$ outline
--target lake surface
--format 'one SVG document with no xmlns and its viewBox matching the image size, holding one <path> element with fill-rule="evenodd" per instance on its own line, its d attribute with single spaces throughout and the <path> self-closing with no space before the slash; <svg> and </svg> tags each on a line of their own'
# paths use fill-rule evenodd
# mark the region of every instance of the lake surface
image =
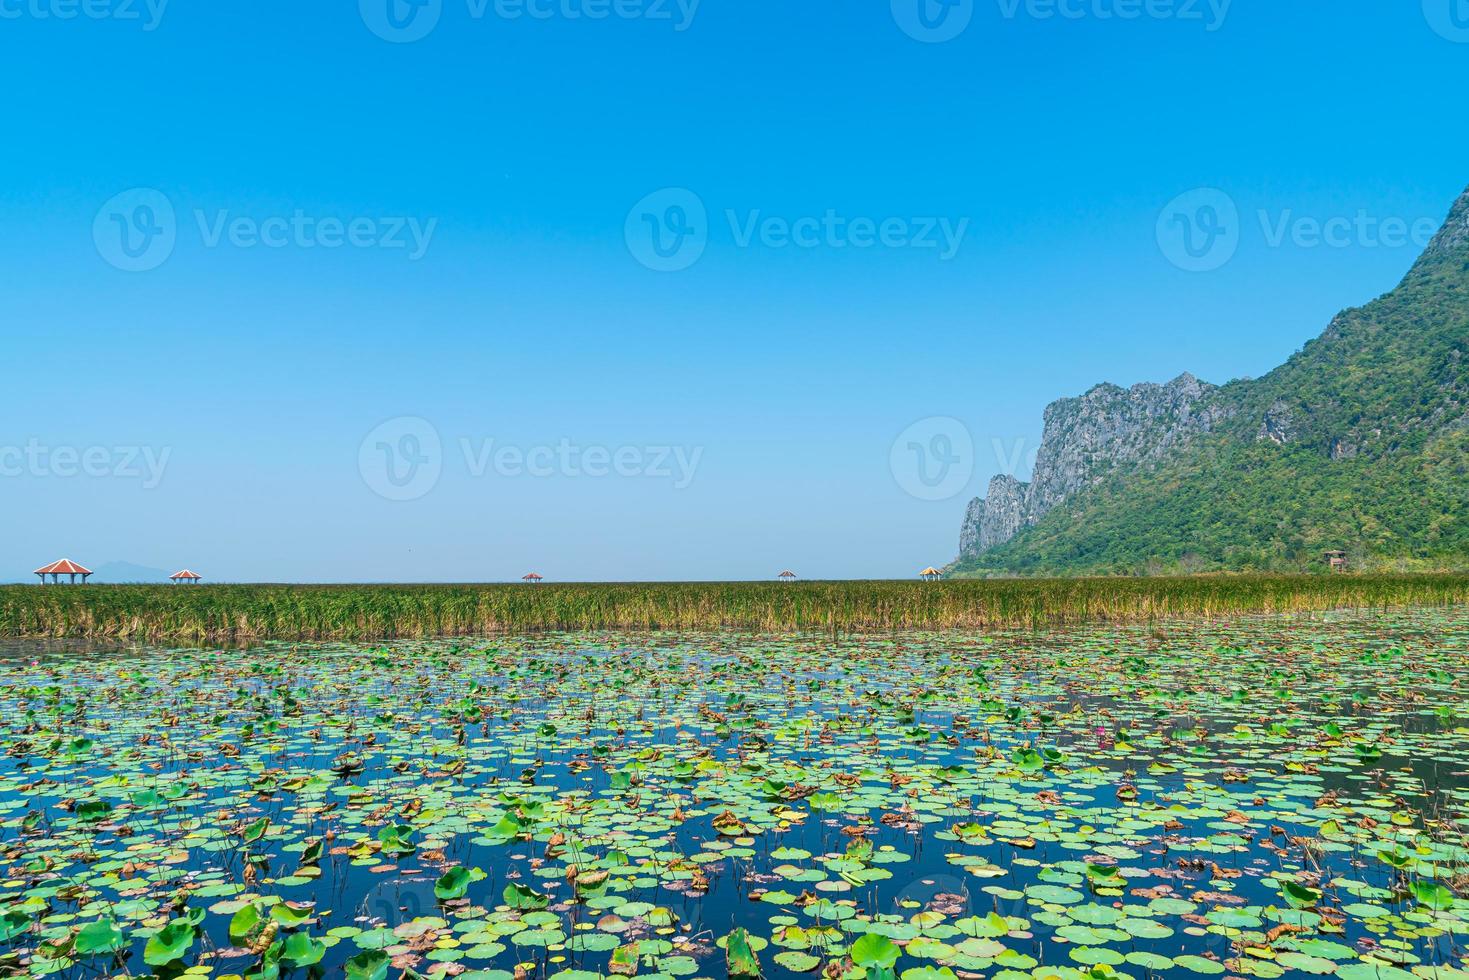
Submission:
<svg viewBox="0 0 1469 980">
<path fill-rule="evenodd" d="M 387 977 L 442 973 L 473 978 L 711 977 L 748 973 L 911 980 L 1320 975 L 1352 980 L 1461 980 L 1469 906 L 1461 897 L 1469 739 L 1464 710 L 1469 670 L 1469 610 L 1032 633 L 902 633 L 862 637 L 579 634 L 358 646 L 289 644 L 239 651 L 124 649 L 10 642 L 0 647 L 1 974 Z"/>
</svg>

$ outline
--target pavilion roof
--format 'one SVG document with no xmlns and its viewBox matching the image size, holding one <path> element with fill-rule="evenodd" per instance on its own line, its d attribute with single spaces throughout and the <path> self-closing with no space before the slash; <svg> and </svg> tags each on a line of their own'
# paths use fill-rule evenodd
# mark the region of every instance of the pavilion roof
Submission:
<svg viewBox="0 0 1469 980">
<path fill-rule="evenodd" d="M 68 559 L 62 559 L 35 570 L 34 574 L 40 575 L 51 574 L 65 574 L 88 575 L 92 574 L 91 570 Z"/>
</svg>

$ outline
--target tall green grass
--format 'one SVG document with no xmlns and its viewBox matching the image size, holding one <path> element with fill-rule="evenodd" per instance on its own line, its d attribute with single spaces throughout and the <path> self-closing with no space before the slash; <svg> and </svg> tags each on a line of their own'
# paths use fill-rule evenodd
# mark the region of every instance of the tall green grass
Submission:
<svg viewBox="0 0 1469 980">
<path fill-rule="evenodd" d="M 868 582 L 504 585 L 299 586 L 269 585 L 177 587 L 172 586 L 0 587 L 0 635 L 19 637 L 80 637 L 199 643 L 223 643 L 274 639 L 365 640 L 541 630 L 734 628 L 771 631 L 1040 627 L 1088 622 L 1135 622 L 1171 618 L 1460 604 L 1469 601 L 1469 575 L 1348 576 L 1230 576 L 918 582 Z"/>
</svg>

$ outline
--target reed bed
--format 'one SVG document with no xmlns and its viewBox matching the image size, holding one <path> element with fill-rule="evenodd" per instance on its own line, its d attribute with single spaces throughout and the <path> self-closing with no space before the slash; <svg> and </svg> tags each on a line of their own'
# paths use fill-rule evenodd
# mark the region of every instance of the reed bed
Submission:
<svg viewBox="0 0 1469 980">
<path fill-rule="evenodd" d="M 1469 575 L 1376 575 L 1322 576 L 1233 575 L 1172 578 L 1006 579 L 985 581 L 506 585 L 288 585 L 0 587 L 0 636 L 217 644 L 274 640 L 372 640 L 555 630 L 645 629 L 652 630 L 744 629 L 772 632 L 971 628 L 1036 628 L 1093 622 L 1146 622 L 1165 619 L 1457 605 L 1469 601 Z"/>
</svg>

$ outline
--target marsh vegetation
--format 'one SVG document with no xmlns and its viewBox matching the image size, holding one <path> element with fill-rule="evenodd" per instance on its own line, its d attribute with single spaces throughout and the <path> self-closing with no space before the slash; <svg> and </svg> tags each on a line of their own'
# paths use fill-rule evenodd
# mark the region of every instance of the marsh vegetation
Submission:
<svg viewBox="0 0 1469 980">
<path fill-rule="evenodd" d="M 356 641 L 553 630 L 738 629 L 762 631 L 1040 628 L 1094 622 L 1151 622 L 1174 617 L 1215 618 L 1251 613 L 1298 613 L 1340 609 L 1379 610 L 1469 603 L 1469 575 L 1229 576 L 1162 578 L 1013 579 L 970 581 L 509 585 L 259 586 L 89 586 L 85 588 L 0 587 L 0 636 L 83 637 L 181 643 L 235 643 L 275 639 Z"/>
</svg>

